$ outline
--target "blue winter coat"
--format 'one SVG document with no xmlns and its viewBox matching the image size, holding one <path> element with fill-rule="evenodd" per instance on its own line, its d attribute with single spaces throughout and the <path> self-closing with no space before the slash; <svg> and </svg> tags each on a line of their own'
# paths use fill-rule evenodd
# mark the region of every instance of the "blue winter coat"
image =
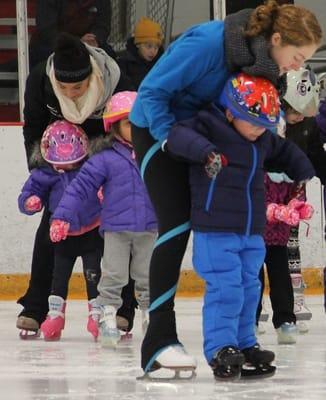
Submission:
<svg viewBox="0 0 326 400">
<path fill-rule="evenodd" d="M 229 74 L 226 67 L 224 51 L 224 21 L 213 21 L 191 27 L 180 38 L 170 45 L 167 50 L 144 79 L 139 88 L 137 97 L 130 116 L 132 123 L 139 127 L 148 127 L 153 137 L 161 143 L 165 140 L 173 124 L 177 121 L 193 117 L 202 107 L 215 99 L 220 93 Z"/>
<path fill-rule="evenodd" d="M 200 111 L 197 117 L 177 124 L 172 129 L 169 135 L 167 145 L 168 151 L 189 160 L 193 163 L 190 169 L 190 181 L 192 198 L 191 217 L 192 229 L 199 231 L 209 231 L 232 232 L 246 235 L 263 234 L 266 221 L 264 181 L 264 169 L 269 171 L 276 170 L 284 172 L 296 182 L 304 181 L 313 177 L 315 173 L 312 165 L 307 157 L 295 144 L 267 131 L 254 142 L 249 141 L 244 138 L 229 124 L 224 115 L 217 107 L 211 106 L 205 110 Z M 213 151 L 224 154 L 228 161 L 228 165 L 222 169 L 215 179 L 210 179 L 207 175 L 204 167 L 208 154 Z"/>
<path fill-rule="evenodd" d="M 53 214 L 62 197 L 65 190 L 77 175 L 80 169 L 59 173 L 49 166 L 48 166 L 32 170 L 28 179 L 24 185 L 21 193 L 18 199 L 19 210 L 24 214 L 31 215 L 35 213 L 25 210 L 24 205 L 25 201 L 32 195 L 36 195 L 42 200 L 42 204 L 48 206 L 50 212 Z M 75 218 L 70 227 L 70 231 L 77 231 L 92 224 L 98 219 L 101 209 L 100 203 L 97 197 L 93 197 L 86 207 L 82 203 L 80 209 L 80 214 L 76 214 Z"/>
<path fill-rule="evenodd" d="M 67 189 L 52 218 L 66 221 L 72 224 L 76 222 L 77 214 L 80 210 L 80 205 L 84 202 L 91 201 L 96 195 L 102 185 L 104 198 L 100 219 L 100 234 L 104 231 L 128 231 L 137 232 L 152 231 L 157 229 L 156 218 L 146 189 L 135 161 L 132 156 L 132 149 L 117 141 L 114 141 L 112 147 L 94 155 L 84 164 L 76 178 L 72 182 Z"/>
</svg>

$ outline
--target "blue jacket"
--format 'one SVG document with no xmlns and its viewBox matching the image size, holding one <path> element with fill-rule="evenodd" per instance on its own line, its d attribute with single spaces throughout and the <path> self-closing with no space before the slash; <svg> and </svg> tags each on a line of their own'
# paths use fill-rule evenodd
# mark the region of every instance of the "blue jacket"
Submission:
<svg viewBox="0 0 326 400">
<path fill-rule="evenodd" d="M 170 45 L 167 50 L 144 79 L 139 88 L 137 97 L 130 116 L 132 123 L 139 127 L 148 127 L 153 137 L 161 143 L 165 140 L 173 124 L 177 121 L 193 117 L 202 107 L 215 99 L 220 93 L 229 74 L 226 67 L 224 51 L 224 21 L 213 21 L 191 27 L 180 38 Z"/>
<path fill-rule="evenodd" d="M 266 221 L 264 182 L 264 169 L 283 171 L 297 183 L 314 177 L 314 170 L 308 158 L 295 144 L 267 131 L 254 142 L 249 141 L 242 137 L 227 121 L 223 113 L 216 106 L 211 106 L 205 110 L 200 111 L 197 117 L 177 124 L 172 129 L 169 135 L 167 145 L 168 151 L 189 160 L 193 163 L 190 169 L 190 181 L 192 197 L 191 220 L 193 230 L 202 231 L 210 231 L 231 232 L 248 235 L 257 234 L 263 234 Z M 208 154 L 213 151 L 224 154 L 228 161 L 228 165 L 222 169 L 215 179 L 210 179 L 206 174 L 204 167 Z"/>
<path fill-rule="evenodd" d="M 132 149 L 117 141 L 114 141 L 112 148 L 104 150 L 90 157 L 88 161 L 84 163 L 78 175 L 68 187 L 52 218 L 66 221 L 71 224 L 75 224 L 82 204 L 97 197 L 97 193 L 101 186 L 103 187 L 103 193 L 104 197 L 100 219 L 100 232 L 107 231 L 128 231 L 137 232 L 152 231 L 157 229 L 156 218 L 147 191 L 143 182 L 135 160 L 132 155 Z"/>
<path fill-rule="evenodd" d="M 32 170 L 28 179 L 24 185 L 21 193 L 18 199 L 19 210 L 24 214 L 31 215 L 35 213 L 27 211 L 24 207 L 25 202 L 30 196 L 35 195 L 39 197 L 42 201 L 42 204 L 48 206 L 50 212 L 53 214 L 62 197 L 65 190 L 77 175 L 80 169 L 59 173 L 49 166 L 48 166 Z M 94 223 L 98 218 L 100 213 L 101 207 L 100 203 L 97 197 L 93 197 L 91 202 L 85 208 L 85 204 L 81 204 L 81 210 L 80 214 L 76 215 L 74 220 L 70 227 L 70 231 L 77 231 Z"/>
</svg>

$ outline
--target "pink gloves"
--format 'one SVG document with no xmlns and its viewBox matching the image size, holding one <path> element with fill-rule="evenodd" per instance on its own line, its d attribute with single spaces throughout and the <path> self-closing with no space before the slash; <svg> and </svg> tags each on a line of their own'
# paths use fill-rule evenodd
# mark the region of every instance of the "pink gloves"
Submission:
<svg viewBox="0 0 326 400">
<path fill-rule="evenodd" d="M 291 226 L 297 226 L 301 220 L 307 220 L 311 218 L 314 211 L 313 207 L 309 204 L 304 202 L 297 199 L 292 199 L 287 206 L 279 204 L 273 203 L 268 204 L 266 214 L 268 222 L 273 223 L 279 222 L 283 222 Z"/>
<path fill-rule="evenodd" d="M 205 165 L 206 174 L 207 174 L 209 178 L 214 179 L 216 178 L 217 174 L 221 171 L 223 167 L 227 166 L 228 162 L 227 158 L 222 154 L 216 153 L 217 152 L 212 152 L 207 156 L 207 161 Z"/>
<path fill-rule="evenodd" d="M 50 227 L 50 238 L 52 242 L 59 242 L 66 239 L 69 231 L 70 225 L 69 223 L 61 220 L 53 220 Z"/>
<path fill-rule="evenodd" d="M 33 195 L 26 199 L 26 200 L 24 204 L 24 207 L 26 211 L 33 212 L 37 212 L 41 210 L 43 206 L 42 203 L 41 199 L 37 196 L 35 195 Z"/>
</svg>

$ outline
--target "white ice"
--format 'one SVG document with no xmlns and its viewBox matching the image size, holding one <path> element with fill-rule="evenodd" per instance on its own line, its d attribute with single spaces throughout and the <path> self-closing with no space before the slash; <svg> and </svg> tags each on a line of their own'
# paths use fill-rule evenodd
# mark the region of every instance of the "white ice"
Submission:
<svg viewBox="0 0 326 400">
<path fill-rule="evenodd" d="M 116 350 L 102 349 L 99 344 L 94 342 L 86 330 L 86 301 L 68 301 L 66 326 L 60 342 L 45 342 L 41 339 L 33 341 L 23 341 L 18 338 L 18 331 L 15 327 L 16 316 L 20 309 L 14 302 L 0 302 L 0 316 L 1 320 L 0 333 L 1 340 L 0 359 L 0 400 L 7 400 L 103 400 L 169 400 L 178 399 L 201 400 L 222 400 L 245 399 L 269 400 L 273 399 L 320 400 L 326 398 L 326 317 L 324 313 L 321 296 L 310 296 L 307 302 L 313 313 L 313 319 L 309 322 L 310 330 L 308 334 L 299 336 L 297 345 L 277 345 L 275 333 L 270 320 L 266 324 L 267 332 L 259 337 L 260 344 L 276 353 L 277 372 L 274 377 L 268 379 L 233 383 L 224 383 L 216 382 L 202 354 L 201 319 L 201 300 L 193 299 L 177 299 L 176 306 L 179 336 L 189 352 L 198 359 L 197 377 L 191 381 L 153 382 L 137 381 L 136 377 L 142 375 L 140 367 L 140 346 L 141 340 L 140 317 L 137 313 L 132 340 L 121 343 Z"/>
</svg>

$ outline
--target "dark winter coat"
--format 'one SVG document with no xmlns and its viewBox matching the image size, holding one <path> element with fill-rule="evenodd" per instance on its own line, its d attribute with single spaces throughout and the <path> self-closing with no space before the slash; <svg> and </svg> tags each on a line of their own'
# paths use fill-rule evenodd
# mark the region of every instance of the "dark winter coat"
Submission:
<svg viewBox="0 0 326 400">
<path fill-rule="evenodd" d="M 117 61 L 120 68 L 123 73 L 129 78 L 130 82 L 130 86 L 129 90 L 133 90 L 137 91 L 140 84 L 144 78 L 151 69 L 162 55 L 164 51 L 163 47 L 160 47 L 156 57 L 150 62 L 147 61 L 139 55 L 138 50 L 134 42 L 134 38 L 132 37 L 128 39 L 126 47 L 126 51 L 121 54 Z"/>
<path fill-rule="evenodd" d="M 316 175 L 320 180 L 322 184 L 326 184 L 326 154 L 321 136 L 322 131 L 317 124 L 316 120 L 321 121 L 320 116 L 316 118 L 306 118 L 301 122 L 294 124 L 287 124 L 285 136 L 289 140 L 290 140 L 299 146 L 309 158 L 313 165 L 316 172 Z M 326 122 L 325 124 L 325 142 L 326 140 Z M 321 127 L 324 126 L 320 122 Z"/>
<path fill-rule="evenodd" d="M 112 147 L 92 156 L 83 166 L 78 175 L 67 189 L 52 218 L 66 221 L 72 224 L 76 224 L 76 212 L 79 213 L 81 209 L 81 205 L 97 196 L 97 193 L 101 186 L 103 187 L 103 195 L 104 197 L 100 219 L 100 232 L 107 231 L 128 231 L 139 232 L 156 230 L 156 218 L 147 191 L 143 182 L 131 148 L 123 143 L 115 140 L 112 145 Z"/>
<path fill-rule="evenodd" d="M 266 215 L 264 185 L 264 169 L 285 171 L 287 175 L 297 182 L 312 178 L 314 174 L 314 170 L 309 160 L 295 144 L 267 131 L 253 143 L 242 137 L 227 121 L 223 113 L 213 105 L 207 109 L 199 112 L 198 117 L 176 124 L 172 129 L 169 135 L 167 145 L 169 151 L 177 155 L 185 158 L 193 163 L 190 169 L 190 182 L 192 198 L 191 221 L 193 230 L 207 232 L 211 231 L 230 232 L 247 235 L 258 234 L 263 234 L 266 220 Z M 228 165 L 222 169 L 215 179 L 210 179 L 206 174 L 204 166 L 208 155 L 212 150 L 225 155 L 228 161 Z"/>
<path fill-rule="evenodd" d="M 27 211 L 24 207 L 25 202 L 30 196 L 35 195 L 41 199 L 43 205 L 53 214 L 61 199 L 65 190 L 77 175 L 80 169 L 60 173 L 56 171 L 50 166 L 46 166 L 41 168 L 37 168 L 32 170 L 28 179 L 24 185 L 21 193 L 18 199 L 19 210 L 24 214 L 31 215 L 35 213 Z M 92 225 L 98 220 L 101 208 L 99 200 L 96 195 L 88 201 L 86 208 L 85 204 L 80 204 L 80 213 L 75 212 L 75 217 L 70 226 L 70 231 L 79 231 L 83 228 Z"/>
<path fill-rule="evenodd" d="M 24 123 L 23 132 L 28 163 L 30 169 L 35 168 L 31 161 L 31 153 L 35 144 L 39 142 L 47 126 L 56 120 L 64 118 L 61 109 L 59 102 L 53 90 L 48 74 L 52 60 L 52 56 L 45 62 L 40 64 L 31 71 L 26 83 L 25 96 Z M 104 129 L 102 117 L 107 100 L 111 97 L 119 78 L 119 68 L 115 62 L 101 50 L 87 46 L 88 50 L 95 60 L 103 73 L 103 78 L 105 86 L 105 92 L 101 103 L 93 113 L 80 125 L 84 130 L 89 138 L 98 136 L 104 133 Z"/>
</svg>

